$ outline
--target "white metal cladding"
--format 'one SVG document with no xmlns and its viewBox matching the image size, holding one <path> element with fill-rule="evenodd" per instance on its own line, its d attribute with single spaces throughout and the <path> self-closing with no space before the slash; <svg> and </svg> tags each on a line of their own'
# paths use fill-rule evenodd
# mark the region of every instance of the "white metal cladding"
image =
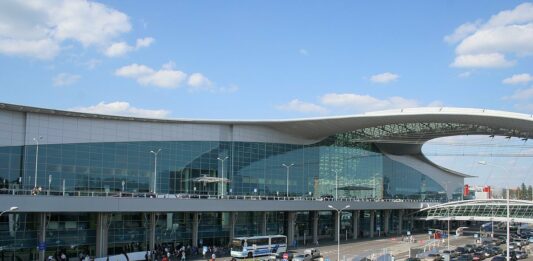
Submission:
<svg viewBox="0 0 533 261">
<path fill-rule="evenodd" d="M 307 119 L 250 121 L 214 120 L 170 120 L 127 117 L 81 113 L 38 108 L 0 103 L 0 141 L 0 146 L 31 144 L 33 137 L 44 136 L 42 143 L 71 143 L 121 141 L 204 141 L 209 140 L 265 142 L 295 144 L 311 144 L 331 135 L 339 133 L 394 124 L 425 122 L 447 122 L 461 124 L 474 124 L 491 127 L 492 131 L 500 131 L 502 135 L 510 131 L 509 135 L 526 136 L 533 135 L 533 116 L 529 115 L 498 111 L 479 109 L 451 108 L 417 108 L 368 113 L 350 116 Z M 450 133 L 442 133 L 441 136 L 448 136 Z M 25 135 L 25 139 L 21 140 L 21 135 Z M 469 134 L 467 130 L 461 134 Z"/>
</svg>

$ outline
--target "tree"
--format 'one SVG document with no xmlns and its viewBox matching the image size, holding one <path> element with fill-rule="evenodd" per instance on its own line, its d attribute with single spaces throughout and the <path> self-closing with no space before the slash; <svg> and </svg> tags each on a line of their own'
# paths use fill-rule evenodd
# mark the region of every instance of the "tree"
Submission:
<svg viewBox="0 0 533 261">
<path fill-rule="evenodd" d="M 527 192 L 528 196 L 528 198 L 527 196 L 528 200 L 533 200 L 533 186 L 531 185 L 529 185 L 528 188 Z"/>
<path fill-rule="evenodd" d="M 528 199 L 527 190 L 527 188 L 524 182 L 521 184 L 520 193 L 520 199 L 524 200 Z"/>
</svg>

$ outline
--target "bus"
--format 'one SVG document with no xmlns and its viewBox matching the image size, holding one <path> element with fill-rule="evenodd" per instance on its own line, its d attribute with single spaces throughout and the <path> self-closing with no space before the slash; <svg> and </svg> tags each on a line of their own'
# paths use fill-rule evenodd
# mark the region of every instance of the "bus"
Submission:
<svg viewBox="0 0 533 261">
<path fill-rule="evenodd" d="M 287 237 L 283 235 L 271 235 L 267 236 L 240 237 L 233 238 L 231 252 L 231 256 L 237 258 L 250 258 L 258 256 L 263 256 L 282 253 L 287 251 Z"/>
</svg>

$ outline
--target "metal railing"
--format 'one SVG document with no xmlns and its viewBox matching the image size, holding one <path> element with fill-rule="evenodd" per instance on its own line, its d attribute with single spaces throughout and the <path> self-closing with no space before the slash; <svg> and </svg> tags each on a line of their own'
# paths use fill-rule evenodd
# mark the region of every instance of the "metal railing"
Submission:
<svg viewBox="0 0 533 261">
<path fill-rule="evenodd" d="M 0 195 L 22 195 L 45 196 L 95 197 L 135 198 L 173 199 L 201 199 L 224 200 L 265 200 L 288 201 L 312 201 L 341 202 L 417 202 L 432 203 L 445 202 L 441 200 L 429 199 L 385 199 L 367 198 L 345 197 L 334 198 L 326 197 L 300 196 L 292 196 L 262 195 L 236 195 L 232 194 L 226 195 L 214 195 L 194 193 L 185 193 L 171 194 L 144 192 L 109 191 L 86 191 L 78 190 L 74 191 L 66 190 L 52 190 L 18 189 L 4 189 L 0 189 Z"/>
</svg>

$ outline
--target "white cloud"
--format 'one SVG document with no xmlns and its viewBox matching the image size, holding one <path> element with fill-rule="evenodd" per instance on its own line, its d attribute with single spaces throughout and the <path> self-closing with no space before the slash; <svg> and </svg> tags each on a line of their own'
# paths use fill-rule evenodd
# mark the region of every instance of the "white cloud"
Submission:
<svg viewBox="0 0 533 261">
<path fill-rule="evenodd" d="M 506 10 L 494 15 L 484 24 L 479 21 L 472 23 L 466 23 L 458 27 L 453 34 L 445 37 L 445 41 L 452 43 L 458 42 L 455 52 L 457 56 L 452 66 L 459 67 L 476 67 L 485 68 L 506 67 L 511 66 L 515 63 L 506 59 L 506 55 L 514 55 L 521 58 L 533 54 L 533 21 L 533 3 L 523 3 L 511 10 Z"/>
<path fill-rule="evenodd" d="M 527 83 L 531 81 L 533 81 L 533 76 L 527 73 L 522 73 L 524 74 L 517 74 L 513 75 L 510 77 L 503 80 L 502 83 L 507 84 L 522 84 Z"/>
<path fill-rule="evenodd" d="M 497 53 L 490 53 L 488 54 L 463 55 L 456 56 L 455 61 L 451 65 L 452 67 L 465 68 L 494 68 L 509 67 L 514 65 L 516 63 L 513 61 L 507 61 L 503 54 Z"/>
<path fill-rule="evenodd" d="M 127 15 L 103 4 L 84 0 L 24 1 L 8 1 L 0 1 L 0 53 L 8 55 L 26 56 L 41 59 L 51 59 L 58 55 L 64 41 L 74 41 L 86 47 L 91 46 L 104 46 L 120 35 L 131 30 L 131 26 Z"/>
<path fill-rule="evenodd" d="M 183 71 L 175 70 L 168 64 L 163 65 L 162 69 L 156 71 L 148 66 L 136 64 L 132 64 L 120 68 L 115 71 L 115 75 L 123 77 L 131 78 L 136 79 L 139 84 L 143 85 L 147 85 L 159 87 L 164 88 L 176 88 L 188 77 Z"/>
<path fill-rule="evenodd" d="M 294 99 L 286 104 L 276 106 L 276 109 L 280 110 L 322 114 L 329 113 L 357 113 L 377 111 L 392 109 L 410 108 L 423 106 L 430 107 L 442 107 L 444 106 L 443 102 L 436 100 L 422 106 L 417 100 L 396 96 L 390 97 L 382 99 L 368 95 L 363 95 L 355 93 L 328 93 L 319 97 L 318 103 L 313 103 L 302 101 L 298 99 Z"/>
<path fill-rule="evenodd" d="M 465 72 L 463 72 L 459 74 L 458 73 L 458 77 L 462 78 L 466 78 L 470 77 L 472 73 L 469 71 Z"/>
<path fill-rule="evenodd" d="M 73 84 L 78 81 L 81 77 L 80 75 L 71 74 L 65 73 L 60 73 L 53 78 L 53 85 L 56 86 L 65 86 Z"/>
<path fill-rule="evenodd" d="M 418 102 L 414 100 L 396 96 L 383 99 L 376 98 L 369 95 L 363 95 L 352 93 L 330 93 L 323 95 L 320 99 L 321 103 L 324 105 L 343 108 L 348 109 L 355 112 L 372 111 L 376 111 L 389 109 L 402 108 L 419 107 Z"/>
<path fill-rule="evenodd" d="M 91 59 L 84 64 L 90 69 L 93 69 L 101 63 L 101 61 L 97 59 L 93 59 L 95 58 Z"/>
<path fill-rule="evenodd" d="M 188 85 L 192 87 L 194 89 L 207 89 L 211 88 L 212 84 L 212 82 L 206 77 L 200 73 L 194 73 L 190 75 L 188 79 Z"/>
<path fill-rule="evenodd" d="M 85 107 L 81 107 L 71 108 L 70 110 L 81 112 L 90 113 L 112 115 L 128 116 L 137 117 L 160 118 L 166 118 L 171 113 L 167 110 L 152 110 L 139 108 L 131 106 L 128 102 L 120 101 L 116 101 L 108 103 L 104 102 L 101 102 L 96 105 Z"/>
<path fill-rule="evenodd" d="M 504 99 L 511 100 L 528 100 L 533 98 L 533 85 L 532 87 L 524 89 L 519 89 L 514 91 L 514 92 L 511 96 L 505 97 L 504 98 Z"/>
<path fill-rule="evenodd" d="M 461 25 L 457 28 L 455 30 L 453 34 L 444 37 L 444 40 L 449 43 L 456 43 L 462 40 L 468 36 L 473 33 L 478 29 L 481 22 L 482 21 L 477 21 L 474 23 L 466 23 Z"/>
<path fill-rule="evenodd" d="M 397 80 L 399 77 L 399 75 L 393 73 L 387 72 L 379 74 L 378 74 L 371 76 L 370 80 L 375 83 L 379 83 L 384 84 Z"/>
<path fill-rule="evenodd" d="M 233 93 L 238 91 L 239 90 L 239 86 L 238 86 L 234 84 L 230 84 L 229 86 L 225 87 L 224 86 L 219 88 L 220 92 L 229 93 Z"/>
<path fill-rule="evenodd" d="M 137 39 L 136 44 L 135 46 L 132 46 L 125 42 L 117 42 L 110 45 L 104 52 L 105 55 L 109 57 L 115 57 L 122 56 L 129 52 L 142 48 L 150 46 L 155 40 L 154 39 L 150 37 L 145 37 L 147 38 L 141 38 Z"/>
<path fill-rule="evenodd" d="M 276 108 L 280 110 L 289 111 L 294 111 L 304 113 L 316 113 L 321 114 L 326 113 L 326 109 L 319 105 L 312 103 L 304 102 L 297 99 L 294 99 L 289 102 L 285 104 L 279 105 Z"/>
<path fill-rule="evenodd" d="M 136 47 L 137 49 L 141 48 L 148 47 L 155 41 L 155 39 L 151 37 L 147 37 L 143 38 L 140 38 L 136 40 Z"/>
<path fill-rule="evenodd" d="M 301 48 L 303 49 L 299 49 L 299 52 L 301 55 L 308 56 L 309 54 L 308 50 Z"/>
</svg>

